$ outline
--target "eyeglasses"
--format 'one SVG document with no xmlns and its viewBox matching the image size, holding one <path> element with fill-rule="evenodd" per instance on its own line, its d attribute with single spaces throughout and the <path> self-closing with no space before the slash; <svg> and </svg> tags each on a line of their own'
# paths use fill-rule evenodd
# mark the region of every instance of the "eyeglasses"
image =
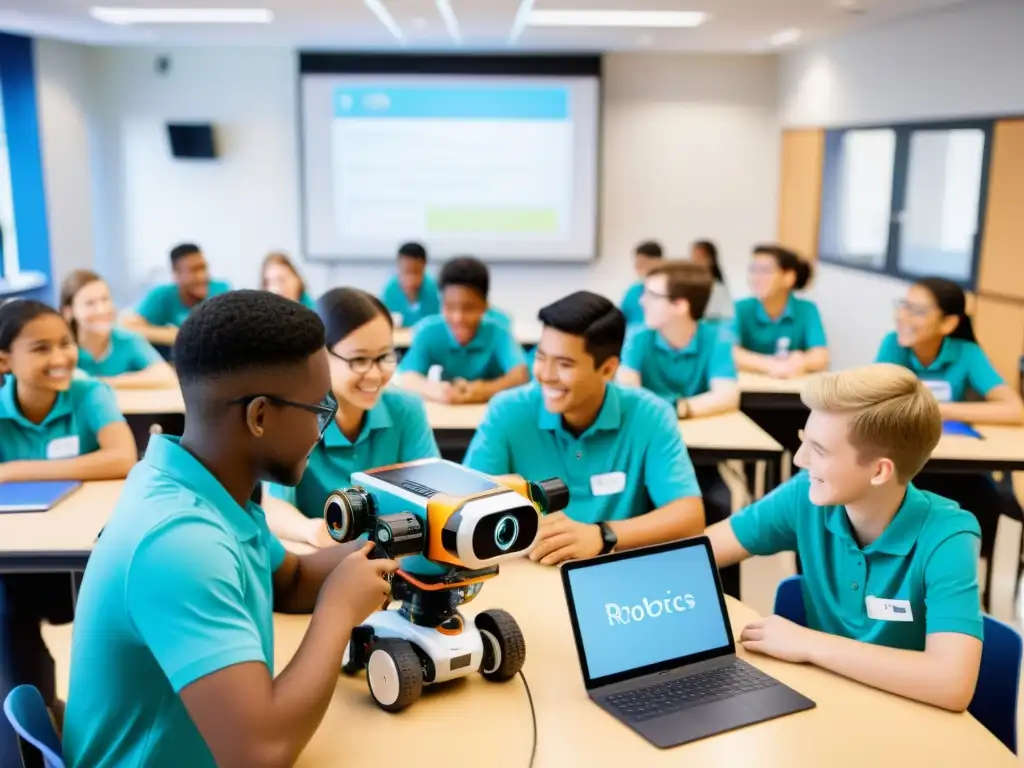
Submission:
<svg viewBox="0 0 1024 768">
<path fill-rule="evenodd" d="M 328 349 L 329 353 L 334 357 L 341 360 L 347 364 L 354 374 L 367 374 L 375 364 L 383 373 L 393 372 L 397 367 L 399 359 L 398 353 L 392 350 L 377 357 L 368 357 L 364 356 L 349 358 L 343 357 L 332 350 Z"/>
<path fill-rule="evenodd" d="M 902 311 L 914 317 L 921 318 L 927 317 L 930 313 L 931 309 L 925 306 L 914 304 L 904 299 L 896 301 L 896 307 L 897 311 Z"/>
<path fill-rule="evenodd" d="M 748 273 L 752 275 L 768 276 L 773 275 L 778 271 L 778 267 L 772 264 L 762 264 L 752 263 L 748 265 Z"/>
<path fill-rule="evenodd" d="M 669 294 L 656 291 L 650 289 L 645 287 L 643 290 L 643 296 L 652 298 L 657 299 L 667 300 L 671 300 L 671 296 Z"/>
<path fill-rule="evenodd" d="M 300 409 L 311 413 L 316 414 L 320 431 L 318 439 L 322 438 L 328 427 L 334 419 L 338 409 L 338 403 L 332 392 L 328 391 L 320 403 L 315 405 L 300 403 L 267 394 L 259 394 L 249 395 L 230 401 L 229 405 L 241 405 L 245 408 L 256 399 L 262 398 L 275 405 Z"/>
</svg>

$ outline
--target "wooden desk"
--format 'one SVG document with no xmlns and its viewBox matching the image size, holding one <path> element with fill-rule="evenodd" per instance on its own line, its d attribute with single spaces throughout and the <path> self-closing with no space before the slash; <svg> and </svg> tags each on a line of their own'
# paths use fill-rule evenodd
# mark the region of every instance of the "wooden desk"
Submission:
<svg viewBox="0 0 1024 768">
<path fill-rule="evenodd" d="M 540 327 L 537 323 L 519 322 L 513 322 L 513 331 L 517 340 L 526 350 L 530 350 L 537 345 L 540 337 Z M 404 327 L 394 329 L 393 340 L 395 348 L 399 350 L 407 350 L 411 344 L 412 336 L 412 328 Z"/>
<path fill-rule="evenodd" d="M 776 379 L 765 375 L 748 373 L 739 373 L 738 379 L 741 395 L 741 411 L 750 412 L 773 410 L 806 410 L 799 398 L 808 377 L 804 376 L 791 379 Z"/>
<path fill-rule="evenodd" d="M 669 750 L 658 750 L 588 701 L 581 681 L 565 604 L 557 571 L 517 560 L 502 567 L 502 575 L 486 584 L 479 597 L 465 608 L 467 616 L 492 606 L 508 609 L 521 625 L 527 642 L 525 673 L 533 695 L 538 724 L 537 768 L 651 766 L 691 766 L 731 768 L 750 763 L 762 768 L 894 766 L 1019 766 L 1017 759 L 968 714 L 953 714 L 873 690 L 810 666 L 792 665 L 739 651 L 744 658 L 817 702 L 818 708 Z M 363 674 L 353 678 L 341 677 L 327 715 L 296 766 L 303 768 L 367 764 L 382 759 L 386 745 L 400 743 L 427 757 L 427 763 L 459 768 L 527 768 L 532 738 L 529 702 L 520 679 L 493 685 L 476 675 L 439 688 L 428 687 L 423 698 L 401 714 L 392 716 L 378 709 L 371 701 Z M 277 615 L 275 619 L 276 668 L 281 671 L 297 649 L 307 625 L 306 617 Z M 735 636 L 756 615 L 754 611 L 729 598 L 729 610 Z"/>
<path fill-rule="evenodd" d="M 925 468 L 929 471 L 966 472 L 1024 471 L 1024 427 L 1015 427 L 976 425 L 975 429 L 983 436 L 982 440 L 961 436 L 943 435 Z"/>
</svg>

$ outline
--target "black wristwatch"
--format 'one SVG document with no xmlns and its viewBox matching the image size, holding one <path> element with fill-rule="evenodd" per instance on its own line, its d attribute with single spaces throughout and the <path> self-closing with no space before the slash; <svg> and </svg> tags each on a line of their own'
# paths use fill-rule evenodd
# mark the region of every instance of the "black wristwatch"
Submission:
<svg viewBox="0 0 1024 768">
<path fill-rule="evenodd" d="M 600 554 L 608 554 L 618 545 L 618 538 L 611 526 L 604 522 L 596 523 L 600 529 L 603 544 Z"/>
</svg>

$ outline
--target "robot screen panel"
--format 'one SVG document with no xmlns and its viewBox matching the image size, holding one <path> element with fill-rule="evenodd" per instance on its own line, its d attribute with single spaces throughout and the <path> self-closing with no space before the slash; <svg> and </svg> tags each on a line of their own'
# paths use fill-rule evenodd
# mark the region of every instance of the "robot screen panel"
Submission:
<svg viewBox="0 0 1024 768">
<path fill-rule="evenodd" d="M 397 486 L 422 497 L 429 498 L 438 493 L 459 497 L 472 496 L 501 487 L 492 480 L 456 464 L 441 461 L 400 467 L 370 473 L 378 481 Z"/>
</svg>

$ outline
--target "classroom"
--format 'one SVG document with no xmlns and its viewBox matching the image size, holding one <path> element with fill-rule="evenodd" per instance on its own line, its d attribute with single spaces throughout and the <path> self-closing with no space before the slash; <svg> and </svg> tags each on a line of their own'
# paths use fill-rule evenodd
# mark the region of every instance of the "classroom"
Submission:
<svg viewBox="0 0 1024 768">
<path fill-rule="evenodd" d="M 381 745 L 413 746 L 425 765 L 510 768 L 653 766 L 1020 766 L 1024 550 L 1024 4 L 1018 0 L 335 0 L 9 0 L 0 20 L 0 767 L 346 766 L 382 759 Z"/>
</svg>

